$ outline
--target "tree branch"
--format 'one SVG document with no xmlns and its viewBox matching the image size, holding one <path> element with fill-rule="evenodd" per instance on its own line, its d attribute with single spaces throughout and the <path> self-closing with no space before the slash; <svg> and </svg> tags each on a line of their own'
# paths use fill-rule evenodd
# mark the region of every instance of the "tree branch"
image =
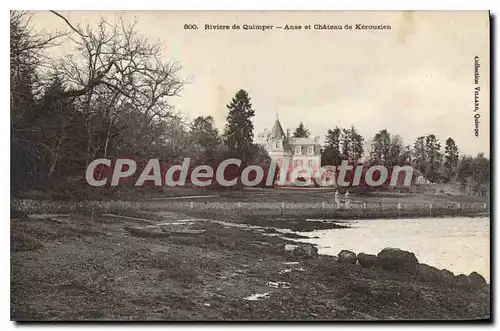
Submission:
<svg viewBox="0 0 500 331">
<path fill-rule="evenodd" d="M 88 38 L 90 37 L 84 34 L 73 26 L 69 21 L 68 19 L 67 19 L 62 15 L 53 10 L 50 10 L 50 12 L 51 12 L 57 16 L 64 20 L 69 27 L 83 38 Z"/>
</svg>

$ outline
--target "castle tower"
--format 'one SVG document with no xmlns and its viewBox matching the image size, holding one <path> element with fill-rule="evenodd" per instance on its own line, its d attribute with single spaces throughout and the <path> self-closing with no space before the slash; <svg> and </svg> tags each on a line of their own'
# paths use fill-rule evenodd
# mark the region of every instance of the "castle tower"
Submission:
<svg viewBox="0 0 500 331">
<path fill-rule="evenodd" d="M 271 130 L 269 139 L 282 139 L 285 137 L 285 133 L 280 122 L 278 118 L 277 118 Z"/>
<path fill-rule="evenodd" d="M 303 138 L 295 138 L 290 136 L 290 131 L 288 128 L 286 134 L 284 130 L 278 118 L 277 118 L 269 134 L 269 139 L 265 145 L 265 148 L 271 158 L 276 161 L 280 169 L 287 167 L 285 181 L 284 185 L 290 185 L 289 176 L 294 168 L 300 167 L 304 168 L 306 167 L 314 172 L 321 166 L 321 146 L 319 143 L 319 139 Z M 304 178 L 310 176 L 305 172 Z"/>
</svg>

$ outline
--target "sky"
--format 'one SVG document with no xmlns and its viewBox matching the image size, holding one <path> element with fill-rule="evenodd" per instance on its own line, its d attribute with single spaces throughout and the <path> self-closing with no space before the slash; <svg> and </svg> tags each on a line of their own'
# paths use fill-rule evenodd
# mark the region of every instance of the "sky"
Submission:
<svg viewBox="0 0 500 331">
<path fill-rule="evenodd" d="M 446 139 L 452 136 L 462 153 L 474 155 L 481 152 L 489 156 L 490 125 L 489 110 L 489 17 L 487 11 L 441 12 L 330 11 L 276 12 L 252 11 L 190 11 L 144 11 L 122 12 L 86 11 L 60 12 L 73 24 L 97 24 L 101 15 L 112 21 L 121 16 L 128 21 L 136 20 L 138 32 L 162 44 L 165 61 L 178 61 L 183 68 L 179 75 L 190 80 L 179 96 L 170 101 L 178 111 L 191 118 L 201 115 L 212 115 L 220 129 L 224 127 L 227 114 L 226 106 L 239 89 L 245 89 L 250 95 L 255 112 L 254 123 L 256 133 L 271 128 L 278 115 L 284 129 L 294 129 L 301 122 L 323 141 L 325 132 L 337 126 L 346 127 L 353 125 L 369 142 L 375 133 L 383 129 L 401 136 L 406 144 L 412 144 L 419 135 L 436 134 L 443 147 Z M 36 27 L 50 32 L 56 29 L 70 31 L 63 21 L 51 12 L 36 12 L 32 20 Z M 243 24 L 282 26 L 289 25 L 303 25 L 302 30 L 243 30 Z M 479 85 L 479 135 L 474 135 L 474 89 Z M 314 30 L 314 24 L 352 25 L 352 30 Z M 204 30 L 204 24 L 241 25 L 241 30 Z M 356 24 L 375 25 L 390 25 L 391 30 L 356 30 Z M 51 51 L 57 56 L 71 51 L 71 44 L 66 43 Z M 474 68 L 476 55 L 480 64 L 478 85 L 474 81 Z M 185 30 L 185 24 L 197 24 L 198 30 Z M 311 30 L 305 30 L 304 25 L 311 25 Z"/>
</svg>

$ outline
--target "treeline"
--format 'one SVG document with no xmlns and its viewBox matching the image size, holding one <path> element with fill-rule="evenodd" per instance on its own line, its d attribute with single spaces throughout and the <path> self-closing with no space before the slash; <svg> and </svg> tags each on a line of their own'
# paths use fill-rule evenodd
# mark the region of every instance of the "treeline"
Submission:
<svg viewBox="0 0 500 331">
<path fill-rule="evenodd" d="M 96 158 L 158 158 L 169 163 L 181 163 L 183 158 L 191 157 L 193 163 L 203 163 L 232 156 L 240 158 L 246 163 L 263 164 L 270 160 L 264 149 L 253 144 L 253 125 L 251 119 L 255 114 L 246 91 L 239 91 L 228 106 L 229 110 L 228 122 L 223 133 L 219 133 L 211 116 L 185 119 L 175 112 L 169 100 L 179 95 L 186 81 L 179 76 L 181 68 L 178 63 L 163 61 L 161 46 L 136 33 L 135 25 L 121 20 L 110 22 L 103 18 L 96 26 L 73 25 L 69 20 L 55 12 L 67 25 L 70 32 L 49 34 L 37 31 L 30 23 L 30 13 L 13 10 L 10 15 L 10 59 L 11 163 L 11 192 L 14 196 L 30 190 L 53 190 L 82 183 L 87 165 Z M 56 58 L 49 54 L 49 49 L 65 43 L 66 53 Z M 68 194 L 69 188 L 61 193 Z"/>
<path fill-rule="evenodd" d="M 431 183 L 456 184 L 463 191 L 473 194 L 483 195 L 489 193 L 490 171 L 490 161 L 481 153 L 474 157 L 459 154 L 459 149 L 453 138 L 449 137 L 445 142 L 443 150 L 441 143 L 434 134 L 418 137 L 412 145 L 406 145 L 400 135 L 390 133 L 385 129 L 377 132 L 369 142 L 370 147 L 368 151 L 364 150 L 365 140 L 357 131 L 355 126 L 348 128 L 336 127 L 327 131 L 324 143 L 322 147 L 322 165 L 339 165 L 342 160 L 348 160 L 354 164 L 361 162 L 368 166 L 375 165 L 384 165 L 388 167 L 410 165 L 421 173 L 424 178 Z M 301 123 L 294 132 L 307 132 L 303 136 L 309 136 L 309 130 Z"/>
<path fill-rule="evenodd" d="M 180 77 L 181 66 L 175 62 L 162 60 L 161 46 L 138 34 L 134 25 L 120 20 L 111 23 L 103 18 L 96 26 L 75 25 L 54 11 L 67 24 L 68 32 L 45 33 L 36 30 L 30 23 L 30 13 L 13 10 L 10 14 L 10 77 L 11 147 L 11 194 L 15 195 L 31 190 L 48 190 L 70 187 L 60 194 L 68 194 L 74 183 L 82 183 L 87 165 L 96 158 L 157 158 L 170 163 L 182 163 L 183 158 L 190 157 L 194 166 L 233 157 L 243 160 L 243 164 L 259 164 L 265 169 L 269 161 L 269 156 L 262 146 L 253 144 L 254 130 L 252 119 L 255 113 L 248 93 L 243 90 L 238 91 L 227 106 L 229 111 L 224 131 L 220 133 L 211 116 L 186 119 L 176 113 L 171 104 L 172 98 L 178 97 L 186 81 Z M 352 125 L 349 129 L 336 127 L 327 131 L 322 153 L 322 164 L 339 164 L 344 158 L 357 163 L 364 155 L 366 164 L 402 165 L 409 164 L 422 173 L 425 178 L 434 183 L 457 183 L 463 189 L 473 193 L 482 193 L 489 190 L 490 161 L 481 154 L 475 157 L 460 156 L 458 148 L 451 137 L 446 140 L 444 150 L 435 135 L 420 136 L 412 146 L 406 145 L 400 137 L 383 130 L 373 136 L 369 151 L 364 150 L 365 140 Z M 309 137 L 310 132 L 301 122 L 293 134 L 297 138 Z M 66 52 L 56 58 L 49 50 L 64 43 Z"/>
</svg>

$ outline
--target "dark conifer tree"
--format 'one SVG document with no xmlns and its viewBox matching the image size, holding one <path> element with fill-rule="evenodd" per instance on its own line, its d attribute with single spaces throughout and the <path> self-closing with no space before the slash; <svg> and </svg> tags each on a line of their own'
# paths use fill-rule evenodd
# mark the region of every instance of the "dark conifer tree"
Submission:
<svg viewBox="0 0 500 331">
<path fill-rule="evenodd" d="M 254 133 L 253 132 L 254 127 L 251 118 L 255 115 L 255 111 L 252 108 L 251 100 L 248 94 L 245 90 L 239 90 L 233 98 L 230 104 L 228 105 L 229 113 L 227 117 L 227 121 L 224 133 L 224 142 L 228 149 L 230 156 L 241 159 L 242 163 L 242 166 L 246 165 L 250 159 Z"/>
</svg>

